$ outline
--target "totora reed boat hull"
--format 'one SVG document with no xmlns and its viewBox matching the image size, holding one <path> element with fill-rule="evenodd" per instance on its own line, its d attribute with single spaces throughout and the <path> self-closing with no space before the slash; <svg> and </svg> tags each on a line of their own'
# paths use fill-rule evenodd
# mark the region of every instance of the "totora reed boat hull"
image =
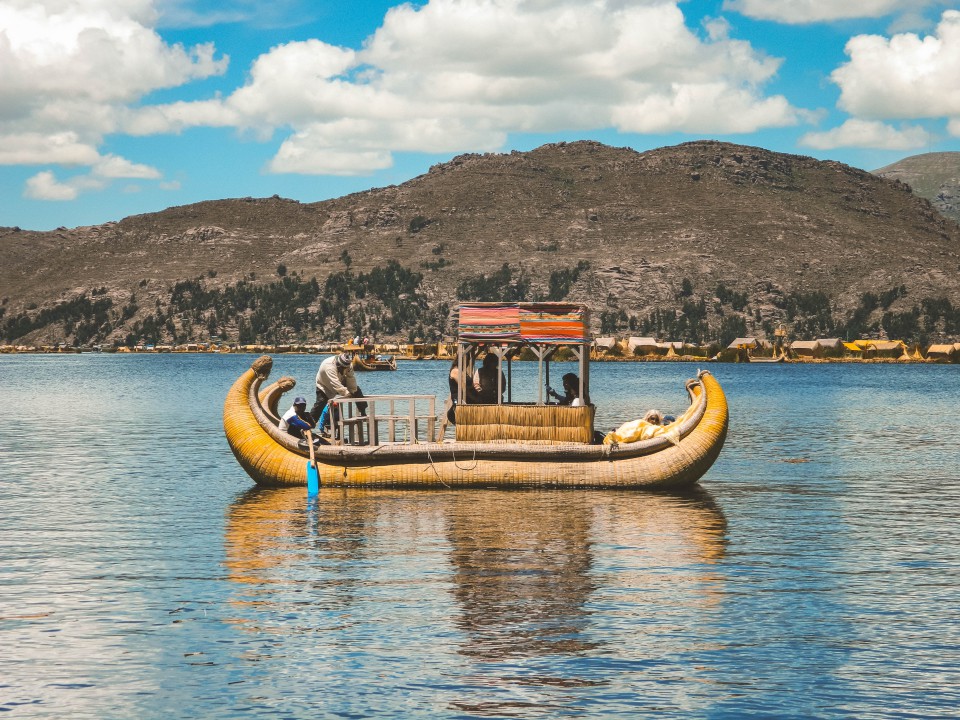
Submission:
<svg viewBox="0 0 960 720">
<path fill-rule="evenodd" d="M 315 460 L 321 486 L 422 487 L 562 487 L 670 489 L 692 485 L 709 470 L 722 448 L 728 428 L 728 407 L 722 388 L 709 372 L 703 371 L 686 383 L 692 406 L 666 434 L 647 440 L 616 445 L 591 445 L 571 443 L 549 445 L 514 442 L 435 442 L 414 444 L 368 446 L 330 445 L 317 447 Z M 237 461 L 259 486 L 306 486 L 310 452 L 292 436 L 280 431 L 275 422 L 278 396 L 294 385 L 288 377 L 260 391 L 272 368 L 272 358 L 263 355 L 229 389 L 224 406 L 224 431 Z"/>
</svg>

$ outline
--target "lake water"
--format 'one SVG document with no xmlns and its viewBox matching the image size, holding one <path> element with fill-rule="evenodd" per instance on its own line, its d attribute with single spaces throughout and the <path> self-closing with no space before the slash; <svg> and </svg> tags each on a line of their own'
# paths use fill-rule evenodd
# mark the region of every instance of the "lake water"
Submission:
<svg viewBox="0 0 960 720">
<path fill-rule="evenodd" d="M 331 717 L 492 718 L 957 717 L 960 712 L 960 412 L 960 367 L 909 365 L 710 365 L 729 397 L 732 424 L 725 449 L 696 492 L 679 495 L 586 491 L 369 491 L 325 489 L 311 505 L 302 490 L 258 491 L 234 460 L 222 435 L 221 412 L 225 391 L 254 358 L 241 355 L 24 355 L 0 357 L 0 701 L 11 718 L 140 718 Z M 686 405 L 682 384 L 698 367 L 687 363 L 597 364 L 592 367 L 592 393 L 604 431 L 653 407 L 676 413 Z M 366 392 L 446 392 L 446 363 L 402 362 L 397 372 L 360 375 Z M 309 393 L 319 356 L 277 356 L 274 375 L 292 374 Z"/>
</svg>

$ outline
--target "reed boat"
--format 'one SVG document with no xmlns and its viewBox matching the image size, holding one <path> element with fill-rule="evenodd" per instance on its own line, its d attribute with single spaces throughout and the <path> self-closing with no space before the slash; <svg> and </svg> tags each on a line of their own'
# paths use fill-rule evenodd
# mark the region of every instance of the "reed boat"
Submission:
<svg viewBox="0 0 960 720">
<path fill-rule="evenodd" d="M 586 306 L 557 303 L 476 303 L 461 306 L 457 365 L 461 377 L 470 377 L 481 352 L 494 355 L 501 370 L 496 382 L 499 401 L 483 404 L 470 403 L 463 382 L 458 391 L 454 427 L 447 427 L 445 409 L 438 413 L 434 396 L 364 396 L 368 411 L 361 415 L 356 398 L 337 398 L 338 419 L 331 443 L 313 446 L 278 429 L 278 402 L 296 383 L 287 376 L 265 387 L 274 362 L 268 355 L 257 358 L 228 391 L 224 407 L 224 429 L 229 446 L 242 467 L 259 486 L 278 486 L 393 487 L 397 488 L 546 487 L 670 489 L 693 485 L 707 472 L 721 451 L 728 429 L 728 407 L 722 388 L 710 372 L 702 371 L 684 384 L 691 404 L 675 422 L 642 439 L 595 441 L 593 424 L 594 408 L 589 399 L 589 345 Z M 579 362 L 579 404 L 549 404 L 549 360 L 559 347 L 568 347 Z M 539 360 L 537 402 L 513 402 L 512 359 L 524 348 L 532 349 Z"/>
<path fill-rule="evenodd" d="M 397 365 L 396 361 L 392 356 L 362 355 L 354 355 L 353 362 L 353 369 L 356 371 L 393 371 L 397 370 Z"/>
</svg>

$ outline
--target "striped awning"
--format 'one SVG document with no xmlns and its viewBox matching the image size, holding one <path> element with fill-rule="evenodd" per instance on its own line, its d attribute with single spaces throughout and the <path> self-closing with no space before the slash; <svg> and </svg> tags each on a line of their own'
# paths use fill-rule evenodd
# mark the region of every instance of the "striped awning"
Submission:
<svg viewBox="0 0 960 720">
<path fill-rule="evenodd" d="M 477 303 L 473 304 L 461 304 L 459 311 L 459 337 L 463 340 L 472 340 L 507 341 L 520 339 L 520 329 L 519 308 L 517 304 L 488 303 Z"/>
<path fill-rule="evenodd" d="M 521 339 L 527 342 L 545 344 L 571 344 L 582 343 L 587 340 L 589 322 L 588 309 L 585 305 L 556 303 L 521 303 L 519 316 Z"/>
<path fill-rule="evenodd" d="M 459 316 L 459 336 L 462 340 L 485 341 L 519 341 L 543 344 L 574 344 L 587 342 L 589 334 L 589 311 L 586 305 L 569 303 L 543 302 L 539 303 L 477 303 L 461 304 Z"/>
</svg>

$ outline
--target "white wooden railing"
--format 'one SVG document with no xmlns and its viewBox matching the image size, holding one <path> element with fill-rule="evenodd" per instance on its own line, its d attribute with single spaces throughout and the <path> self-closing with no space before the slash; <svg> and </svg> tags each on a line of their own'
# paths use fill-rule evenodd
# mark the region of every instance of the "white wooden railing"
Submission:
<svg viewBox="0 0 960 720">
<path fill-rule="evenodd" d="M 434 395 L 382 395 L 357 398 L 335 398 L 331 400 L 331 413 L 337 409 L 333 444 L 342 445 L 414 444 L 434 441 L 437 426 L 436 399 Z M 362 415 L 357 407 L 358 403 L 367 403 L 366 415 Z"/>
</svg>

